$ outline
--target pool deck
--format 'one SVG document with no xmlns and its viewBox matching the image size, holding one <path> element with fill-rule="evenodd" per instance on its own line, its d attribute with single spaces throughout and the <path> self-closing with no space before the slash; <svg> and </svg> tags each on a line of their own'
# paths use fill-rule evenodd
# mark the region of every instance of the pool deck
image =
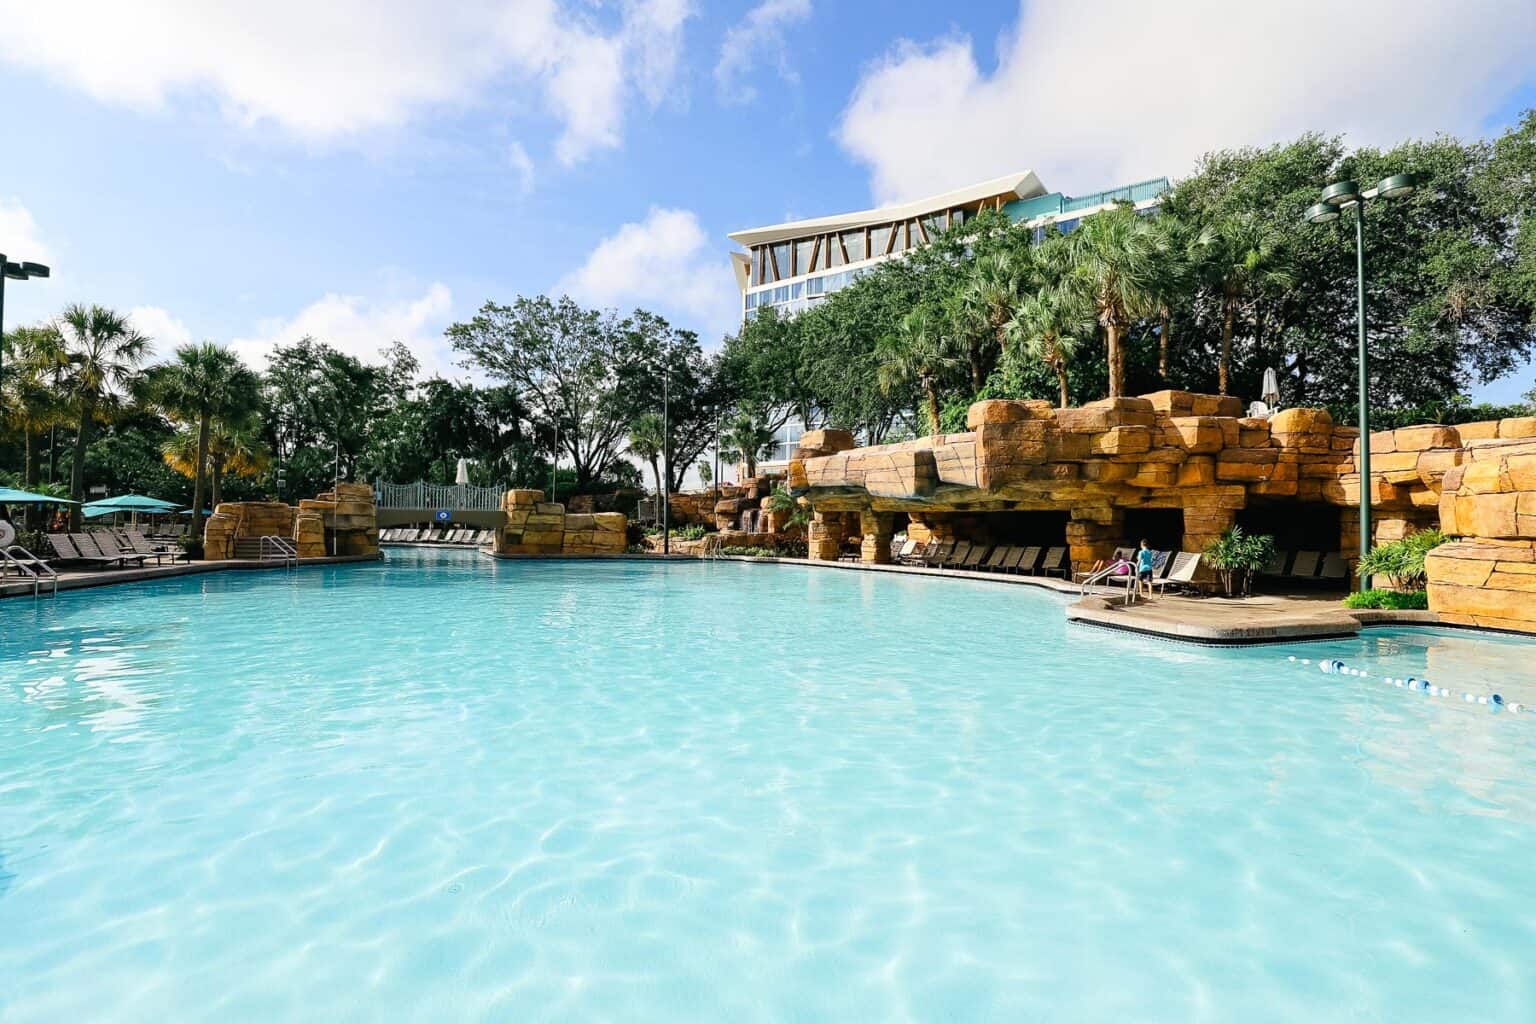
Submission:
<svg viewBox="0 0 1536 1024">
<path fill-rule="evenodd" d="M 750 556 L 721 556 L 730 560 L 782 562 L 823 568 L 984 581 L 995 584 L 1032 586 L 1079 598 L 1064 610 L 1069 623 L 1133 632 L 1175 641 L 1214 646 L 1235 646 L 1332 639 L 1357 635 L 1365 627 L 1393 625 L 1441 625 L 1438 615 L 1425 611 L 1352 610 L 1344 608 L 1336 594 L 1255 595 L 1246 598 L 1159 596 L 1126 604 L 1123 588 L 1093 587 L 1085 594 L 1079 584 L 1055 578 L 1010 574 L 937 569 L 909 566 L 762 558 Z"/>
<path fill-rule="evenodd" d="M 284 563 L 258 560 L 214 560 L 156 566 L 152 565 L 112 570 L 59 570 L 58 592 L 192 575 L 238 570 L 280 570 L 287 567 Z M 33 596 L 33 583 L 29 580 L 19 580 L 14 576 L 0 577 L 0 598 Z M 353 563 L 380 560 L 378 554 L 298 559 L 298 566 Z M 51 586 L 45 582 L 39 597 L 51 597 Z"/>
</svg>

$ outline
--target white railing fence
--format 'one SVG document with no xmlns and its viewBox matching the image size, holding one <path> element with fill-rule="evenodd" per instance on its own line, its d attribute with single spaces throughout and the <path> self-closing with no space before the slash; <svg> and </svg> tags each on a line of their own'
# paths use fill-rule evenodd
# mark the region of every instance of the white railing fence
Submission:
<svg viewBox="0 0 1536 1024">
<path fill-rule="evenodd" d="M 376 507 L 387 509 L 449 509 L 457 511 L 496 511 L 501 509 L 505 487 L 483 487 L 472 485 L 434 485 L 421 482 L 406 484 L 376 482 L 374 487 Z"/>
</svg>

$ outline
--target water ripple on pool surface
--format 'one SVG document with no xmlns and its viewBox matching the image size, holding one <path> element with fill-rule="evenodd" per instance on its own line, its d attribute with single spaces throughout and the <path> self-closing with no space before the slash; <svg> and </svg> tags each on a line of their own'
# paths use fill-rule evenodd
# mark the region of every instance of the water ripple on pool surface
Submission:
<svg viewBox="0 0 1536 1024">
<path fill-rule="evenodd" d="M 1330 645 L 1215 652 L 1065 626 L 1057 599 L 1015 588 L 744 564 L 494 563 L 459 553 L 393 553 L 388 564 L 186 578 L 43 601 L 0 602 L 0 1017 L 7 1021 L 362 1019 L 445 1020 L 1536 1020 L 1528 951 L 1536 944 L 1536 880 L 1527 863 L 1536 837 L 1536 720 L 1405 696 L 1401 689 L 1298 670 L 1284 656 L 1336 656 L 1375 672 L 1471 683 L 1491 673 L 1530 686 L 1533 644 L 1402 629 Z"/>
</svg>

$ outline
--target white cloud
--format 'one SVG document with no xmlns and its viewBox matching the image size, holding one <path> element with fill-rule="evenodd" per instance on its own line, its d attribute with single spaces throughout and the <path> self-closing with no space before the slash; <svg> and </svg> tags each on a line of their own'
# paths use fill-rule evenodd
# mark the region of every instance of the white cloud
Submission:
<svg viewBox="0 0 1536 1024">
<path fill-rule="evenodd" d="M 597 244 L 582 266 L 562 279 L 553 290 L 593 306 L 625 308 L 642 306 L 663 314 L 680 327 L 697 331 L 707 347 L 740 324 L 740 299 L 727 264 L 718 253 L 692 211 L 652 207 L 644 221 L 626 224 Z"/>
<path fill-rule="evenodd" d="M 1153 176 L 1187 174 L 1198 157 L 1211 149 L 1278 141 L 1309 130 L 1346 133 L 1353 144 L 1384 143 L 1441 132 L 1474 133 L 1518 85 L 1536 82 L 1529 44 L 1536 38 L 1536 5 L 1485 0 L 1461 4 L 1368 0 L 1343 5 L 1327 0 L 1272 4 L 1166 0 L 1152 8 L 1135 0 L 1029 0 L 1012 35 L 1002 41 L 997 67 L 982 69 L 970 39 L 951 36 L 922 45 L 905 40 L 865 71 L 843 116 L 837 135 L 846 151 L 869 166 L 876 201 L 911 198 L 1025 168 L 1037 170 L 1049 186 L 1079 192 Z"/>
<path fill-rule="evenodd" d="M 163 307 L 149 306 L 139 306 L 131 309 L 127 315 L 131 325 L 142 334 L 151 339 L 155 355 L 159 358 L 167 358 L 179 347 L 193 341 L 192 333 L 186 325 Z"/>
<path fill-rule="evenodd" d="M 536 171 L 535 166 L 526 149 L 520 142 L 513 141 L 508 148 L 507 156 L 508 162 L 517 176 L 519 194 L 525 196 L 532 194 L 536 181 Z"/>
<path fill-rule="evenodd" d="M 433 283 L 421 297 L 382 302 L 351 295 L 329 293 L 289 318 L 263 321 L 252 336 L 237 338 L 230 344 L 251 367 L 264 368 L 274 345 L 291 345 L 307 335 L 366 362 L 377 362 L 381 350 L 397 340 L 407 345 L 421 362 L 423 373 L 459 377 L 464 375 L 453 363 L 453 354 L 442 334 L 449 320 L 453 298 L 447 284 Z"/>
<path fill-rule="evenodd" d="M 212 96 L 226 118 L 249 128 L 269 124 L 307 141 L 327 141 L 403 124 L 433 107 L 470 105 L 503 78 L 534 86 L 543 108 L 563 125 L 555 147 L 562 162 L 573 163 L 621 140 L 628 82 L 654 106 L 673 85 L 688 6 L 684 0 L 632 0 L 622 5 L 621 25 L 606 31 L 594 23 L 584 4 L 573 12 L 553 0 L 463 0 L 447 5 L 401 0 L 269 0 L 260 6 L 151 0 L 128 3 L 11 3 L 0 0 L 0 60 L 43 71 L 99 100 L 141 109 L 161 109 L 174 98 Z"/>
<path fill-rule="evenodd" d="M 792 83 L 798 76 L 790 64 L 783 31 L 789 26 L 809 18 L 811 14 L 811 0 L 764 0 L 749 11 L 742 21 L 728 29 L 722 43 L 714 73 L 722 98 L 728 102 L 746 103 L 756 97 L 756 89 L 740 81 L 756 67 L 760 59 L 772 60 L 781 78 Z"/>
</svg>

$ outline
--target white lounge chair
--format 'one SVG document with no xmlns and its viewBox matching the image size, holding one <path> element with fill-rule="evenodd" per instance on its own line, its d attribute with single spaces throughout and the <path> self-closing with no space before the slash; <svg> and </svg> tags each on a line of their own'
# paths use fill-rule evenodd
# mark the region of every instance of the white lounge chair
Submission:
<svg viewBox="0 0 1536 1024">
<path fill-rule="evenodd" d="M 1171 587 L 1197 592 L 1198 588 L 1194 578 L 1202 557 L 1200 553 L 1188 552 L 1178 552 L 1173 558 L 1171 567 L 1167 575 L 1161 578 L 1155 578 L 1150 582 L 1155 592 L 1160 589 L 1164 591 Z"/>
</svg>

